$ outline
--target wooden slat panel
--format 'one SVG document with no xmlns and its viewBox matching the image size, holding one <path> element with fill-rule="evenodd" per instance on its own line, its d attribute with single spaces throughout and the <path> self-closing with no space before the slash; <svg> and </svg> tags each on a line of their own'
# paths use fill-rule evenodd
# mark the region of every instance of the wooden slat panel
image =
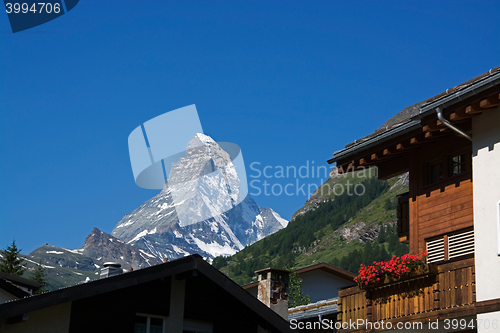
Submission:
<svg viewBox="0 0 500 333">
<path fill-rule="evenodd" d="M 453 206 L 448 207 L 440 209 L 428 214 L 419 216 L 419 223 L 424 224 L 429 221 L 435 221 L 440 219 L 444 219 L 447 216 L 455 216 L 460 217 L 465 215 L 458 213 L 464 211 L 469 212 L 473 209 L 473 204 L 472 200 L 467 201 L 467 202 Z"/>
<path fill-rule="evenodd" d="M 422 209 L 418 212 L 420 217 L 424 217 L 437 211 L 442 211 L 450 208 L 459 206 L 473 201 L 473 199 L 472 195 L 467 194 L 467 195 L 460 196 L 452 198 L 451 200 L 440 204 L 436 204 L 434 203 L 426 209 Z"/>
<path fill-rule="evenodd" d="M 389 313 L 390 318 L 395 318 L 396 314 L 396 307 L 397 299 L 396 288 L 394 287 L 392 287 L 392 293 L 390 301 L 390 315 Z"/>
<path fill-rule="evenodd" d="M 455 273 L 458 271 L 454 270 L 449 272 L 449 278 L 450 296 L 450 302 L 449 307 L 451 307 L 455 305 L 456 303 L 456 288 Z"/>
<path fill-rule="evenodd" d="M 420 207 L 420 211 L 424 210 L 431 207 L 454 200 L 461 197 L 468 196 L 472 196 L 472 182 L 469 180 L 465 180 L 460 182 L 460 186 L 456 187 L 454 184 L 450 186 L 445 187 L 444 192 L 441 192 L 441 189 L 437 189 L 431 192 L 429 196 L 425 195 L 420 195 L 418 198 Z"/>
<path fill-rule="evenodd" d="M 436 281 L 433 285 L 433 293 L 434 297 L 433 298 L 434 300 L 432 309 L 435 310 L 439 309 L 440 307 L 440 296 L 441 298 L 440 288 L 439 277 L 443 275 L 442 274 L 441 272 L 438 276 L 438 281 Z"/>
<path fill-rule="evenodd" d="M 419 229 L 420 237 L 418 238 L 422 239 L 434 236 L 441 235 L 445 233 L 469 227 L 473 225 L 473 213 L 471 209 L 467 211 L 461 211 L 462 216 L 458 216 L 454 219 L 444 220 L 434 220 L 436 224 L 441 222 L 442 226 L 437 226 L 435 225 L 433 230 L 432 224 L 427 226 Z M 450 221 L 453 223 L 447 224 L 444 223 Z"/>
<path fill-rule="evenodd" d="M 471 304 L 473 301 L 473 284 L 474 282 L 472 272 L 472 267 L 468 267 L 468 283 L 467 294 L 468 304 Z"/>
<path fill-rule="evenodd" d="M 345 300 L 346 308 L 346 316 L 345 321 L 348 322 L 350 318 L 351 306 L 351 295 L 347 295 L 349 296 L 346 296 L 346 302 Z"/>
<path fill-rule="evenodd" d="M 419 279 L 418 298 L 419 298 L 418 307 L 418 312 L 420 313 L 425 311 L 424 306 L 424 300 L 425 296 L 424 291 L 424 279 Z"/>
<path fill-rule="evenodd" d="M 444 290 L 444 303 L 442 304 L 442 308 L 449 308 L 450 304 L 450 291 L 449 276 L 449 272 L 444 272 L 443 276 L 444 278 L 443 288 Z"/>
</svg>

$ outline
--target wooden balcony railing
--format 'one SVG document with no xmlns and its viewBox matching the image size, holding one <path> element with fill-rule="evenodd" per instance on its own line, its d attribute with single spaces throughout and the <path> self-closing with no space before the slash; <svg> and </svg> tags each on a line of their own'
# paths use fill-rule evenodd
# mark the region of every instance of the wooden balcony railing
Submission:
<svg viewBox="0 0 500 333">
<path fill-rule="evenodd" d="M 450 308 L 469 306 L 475 302 L 474 258 L 464 260 L 438 265 L 436 273 L 428 273 L 415 276 L 408 280 L 380 285 L 375 288 L 363 290 L 356 286 L 340 290 L 338 304 L 338 321 L 345 322 L 352 322 L 360 319 L 372 322 L 383 321 L 405 317 L 423 314 Z"/>
</svg>

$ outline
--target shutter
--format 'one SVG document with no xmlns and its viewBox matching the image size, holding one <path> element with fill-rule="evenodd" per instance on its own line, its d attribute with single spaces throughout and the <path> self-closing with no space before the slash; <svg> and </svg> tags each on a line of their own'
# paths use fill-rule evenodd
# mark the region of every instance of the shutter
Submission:
<svg viewBox="0 0 500 333">
<path fill-rule="evenodd" d="M 440 238 L 435 240 L 429 241 L 427 243 L 427 251 L 428 255 L 427 260 L 428 263 L 432 263 L 436 262 L 443 261 L 445 260 L 444 255 L 444 238 Z"/>
<path fill-rule="evenodd" d="M 474 230 L 449 236 L 448 243 L 449 259 L 451 259 L 465 255 L 474 254 Z"/>
</svg>

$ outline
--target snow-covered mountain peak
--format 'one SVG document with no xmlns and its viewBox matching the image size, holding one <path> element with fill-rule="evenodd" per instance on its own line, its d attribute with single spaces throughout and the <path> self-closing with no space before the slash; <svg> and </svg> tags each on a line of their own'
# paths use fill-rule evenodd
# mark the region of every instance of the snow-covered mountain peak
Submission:
<svg viewBox="0 0 500 333">
<path fill-rule="evenodd" d="M 129 244 L 136 245 L 154 254 L 159 258 L 176 258 L 189 254 L 198 253 L 203 256 L 214 257 L 218 255 L 228 255 L 233 254 L 250 244 L 286 226 L 287 222 L 271 209 L 260 209 L 249 195 L 241 191 L 241 185 L 237 170 L 229 154 L 209 136 L 198 133 L 188 143 L 185 156 L 177 162 L 172 163 L 168 180 L 163 190 L 155 197 L 145 202 L 142 206 L 125 216 L 114 228 L 111 234 Z"/>
</svg>

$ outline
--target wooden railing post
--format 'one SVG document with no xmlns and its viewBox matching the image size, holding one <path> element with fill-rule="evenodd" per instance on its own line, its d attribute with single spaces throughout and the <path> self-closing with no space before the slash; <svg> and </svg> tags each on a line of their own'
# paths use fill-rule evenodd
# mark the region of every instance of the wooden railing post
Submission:
<svg viewBox="0 0 500 333">
<path fill-rule="evenodd" d="M 342 322 L 343 318 L 343 307 L 342 303 L 343 297 L 339 297 L 337 303 L 337 311 L 338 309 L 337 320 L 338 322 Z"/>
<path fill-rule="evenodd" d="M 436 310 L 440 309 L 440 288 L 439 279 L 437 279 L 435 283 L 434 281 L 433 288 L 433 298 L 434 300 L 433 305 L 433 309 Z"/>
<path fill-rule="evenodd" d="M 368 292 L 365 292 L 366 303 L 365 308 L 366 306 L 366 318 L 368 322 L 372 322 L 373 319 L 372 314 L 372 305 L 371 292 L 367 291 Z"/>
</svg>

